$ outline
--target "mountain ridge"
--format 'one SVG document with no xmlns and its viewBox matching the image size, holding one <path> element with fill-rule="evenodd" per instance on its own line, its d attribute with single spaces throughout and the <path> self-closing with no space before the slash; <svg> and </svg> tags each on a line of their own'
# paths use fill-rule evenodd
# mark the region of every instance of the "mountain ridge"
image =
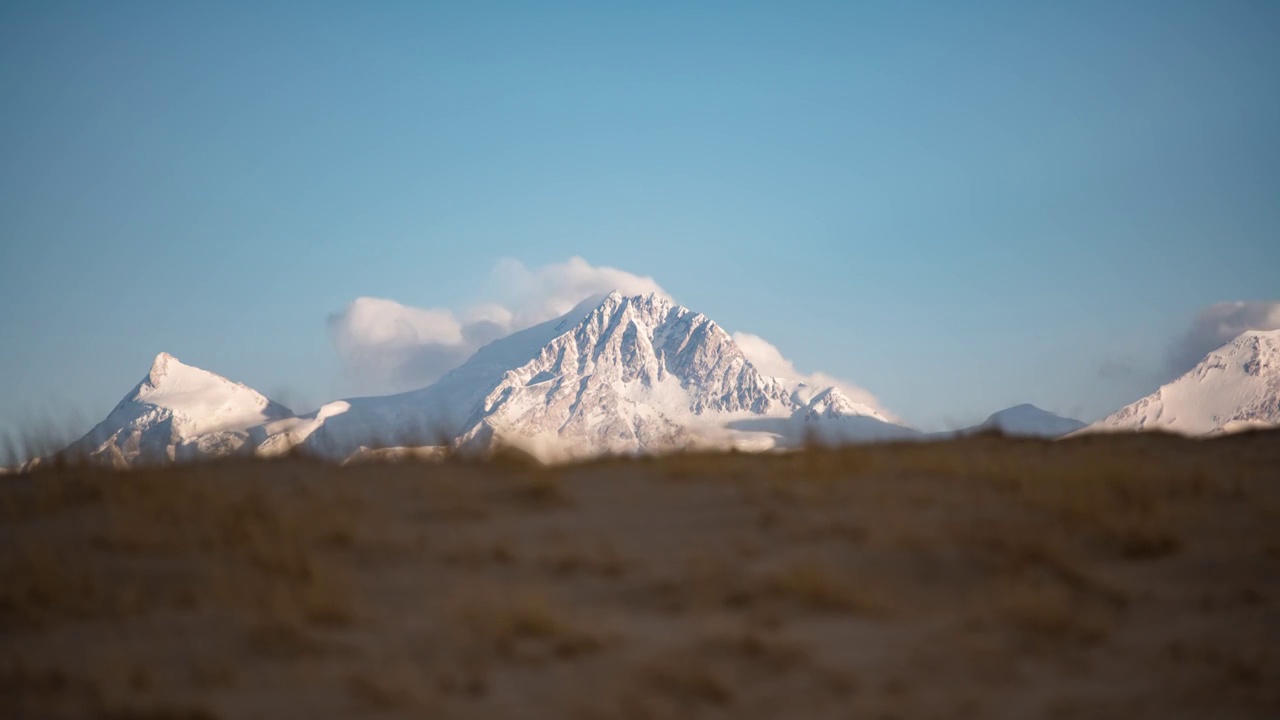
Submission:
<svg viewBox="0 0 1280 720">
<path fill-rule="evenodd" d="M 271 457 L 298 449 L 339 460 L 376 447 L 447 445 L 463 451 L 483 452 L 498 442 L 519 446 L 548 461 L 603 454 L 656 452 L 691 447 L 778 448 L 809 434 L 805 426 L 824 425 L 825 435 L 841 441 L 915 434 L 875 407 L 851 400 L 836 387 L 816 388 L 761 373 L 727 332 L 708 317 L 655 294 L 627 296 L 617 292 L 589 298 L 564 315 L 489 343 L 432 385 L 400 394 L 331 401 L 313 413 L 298 415 L 244 385 L 183 363 L 167 353 L 159 353 L 148 375 L 101 424 L 67 450 L 118 465 L 197 458 L 249 452 Z"/>
<path fill-rule="evenodd" d="M 1024 403 L 996 412 L 976 426 L 958 432 L 925 434 L 900 424 L 886 410 L 852 399 L 836 385 L 818 386 L 761 373 L 729 334 L 710 318 L 656 294 L 627 296 L 615 292 L 588 298 L 564 315 L 488 343 L 432 385 L 395 395 L 340 399 L 301 416 L 243 384 L 186 364 L 164 351 L 156 356 L 147 374 L 102 421 L 64 452 L 119 467 L 248 454 L 270 457 L 298 450 L 334 459 L 422 454 L 418 451 L 379 454 L 378 448 L 447 447 L 457 451 L 485 453 L 497 444 L 518 446 L 545 461 L 560 461 L 602 454 L 639 454 L 700 447 L 757 450 L 792 447 L 808 442 L 841 443 L 868 441 L 939 439 L 990 430 L 1016 435 L 1049 438 L 1106 430 L 1168 430 L 1192 435 L 1280 425 L 1280 331 L 1248 331 L 1211 353 L 1192 370 L 1148 396 L 1089 426 Z"/>
<path fill-rule="evenodd" d="M 787 441 L 792 433 L 732 428 L 733 421 L 750 417 L 785 417 L 794 422 L 805 407 L 793 397 L 797 388 L 760 373 L 728 334 L 711 319 L 656 294 L 627 296 L 614 292 L 582 304 L 566 315 L 525 332 L 537 342 L 508 338 L 493 342 L 432 386 L 400 395 L 363 402 L 307 440 L 309 449 L 340 456 L 370 444 L 389 446 L 406 444 L 396 437 L 370 435 L 371 426 L 429 428 L 434 434 L 454 438 L 453 444 L 464 449 L 480 449 L 499 439 L 522 446 L 546 460 L 599 454 L 657 451 L 697 445 L 768 447 Z M 858 413 L 886 423 L 875 409 L 844 399 L 843 415 Z M 422 407 L 426 402 L 449 398 L 447 413 Z"/>
</svg>

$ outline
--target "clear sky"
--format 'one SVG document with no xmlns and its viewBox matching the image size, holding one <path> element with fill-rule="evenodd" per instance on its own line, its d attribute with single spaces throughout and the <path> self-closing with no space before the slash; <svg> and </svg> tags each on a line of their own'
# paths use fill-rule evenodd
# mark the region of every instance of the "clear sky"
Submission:
<svg viewBox="0 0 1280 720">
<path fill-rule="evenodd" d="M 1157 2 L 397 3 L 5 2 L 0 11 L 0 433 L 51 421 L 78 433 L 103 417 L 163 349 L 305 409 L 351 390 L 325 320 L 358 296 L 385 297 L 411 306 L 461 308 L 484 300 L 494 263 L 511 257 L 534 269 L 572 257 L 653 277 L 678 300 L 729 327 L 766 337 L 802 369 L 828 372 L 867 387 L 906 421 L 926 429 L 966 423 L 1023 400 L 1091 421 L 1159 385 L 1169 347 L 1202 308 L 1217 301 L 1280 299 L 1280 2 Z"/>
</svg>

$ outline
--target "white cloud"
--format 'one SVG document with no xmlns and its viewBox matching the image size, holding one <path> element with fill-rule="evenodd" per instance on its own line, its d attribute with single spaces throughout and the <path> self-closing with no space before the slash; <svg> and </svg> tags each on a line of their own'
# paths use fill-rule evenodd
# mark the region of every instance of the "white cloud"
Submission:
<svg viewBox="0 0 1280 720">
<path fill-rule="evenodd" d="M 437 368 L 449 369 L 464 360 L 471 352 L 467 331 L 451 311 L 410 307 L 386 298 L 359 297 L 348 304 L 343 311 L 329 318 L 330 334 L 341 358 L 362 391 L 377 392 L 409 388 L 422 377 L 435 375 Z"/>
<path fill-rule="evenodd" d="M 482 323 L 489 323 L 506 326 L 513 324 L 514 316 L 511 310 L 497 303 L 485 303 L 466 309 L 462 314 L 462 321 L 467 324 Z"/>
<path fill-rule="evenodd" d="M 482 346 L 498 338 L 564 314 L 586 298 L 616 290 L 628 295 L 653 293 L 670 297 L 652 278 L 639 276 L 614 268 L 593 266 L 578 256 L 565 261 L 531 269 L 516 259 L 502 258 L 490 274 L 488 286 L 495 299 L 457 311 L 440 308 L 416 308 L 385 298 L 359 297 L 328 319 L 330 335 L 345 366 L 361 392 L 393 392 L 425 386 L 460 364 Z"/>
<path fill-rule="evenodd" d="M 803 373 L 796 368 L 791 360 L 782 355 L 779 349 L 760 336 L 744 332 L 737 332 L 731 336 L 747 358 L 759 370 L 766 375 L 787 380 L 801 381 L 811 386 L 820 388 L 834 386 L 838 388 L 852 400 L 869 406 L 892 418 L 872 393 L 852 383 L 821 372 Z"/>
<path fill-rule="evenodd" d="M 669 294 L 651 277 L 637 275 L 611 267 L 594 267 L 578 256 L 564 262 L 552 264 L 531 270 L 518 260 L 506 258 L 499 261 L 491 274 L 494 289 L 509 308 L 513 306 L 513 329 L 528 327 L 564 314 L 588 297 L 616 290 L 625 295 L 636 295 L 654 293 L 670 299 Z"/>
<path fill-rule="evenodd" d="M 1267 330 L 1280 329 L 1280 301 L 1237 301 L 1218 303 L 1207 307 L 1196 316 L 1186 334 L 1174 344 L 1169 353 L 1169 370 L 1171 374 L 1179 375 L 1193 367 L 1209 353 L 1248 330 Z"/>
</svg>

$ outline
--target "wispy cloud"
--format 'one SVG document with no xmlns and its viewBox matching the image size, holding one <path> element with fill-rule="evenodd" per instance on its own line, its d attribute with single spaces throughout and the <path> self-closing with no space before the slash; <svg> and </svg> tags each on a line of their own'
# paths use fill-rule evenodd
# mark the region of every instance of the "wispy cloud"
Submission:
<svg viewBox="0 0 1280 720">
<path fill-rule="evenodd" d="M 872 393 L 851 382 L 820 372 L 805 373 L 797 369 L 792 361 L 785 357 L 778 348 L 760 336 L 744 332 L 736 332 L 732 337 L 743 353 L 760 372 L 781 379 L 800 381 L 817 388 L 833 386 L 838 388 L 853 401 L 871 406 L 893 419 L 884 409 Z"/>
<path fill-rule="evenodd" d="M 580 257 L 573 257 L 562 263 L 555 263 L 532 269 L 517 260 L 506 258 L 499 261 L 491 273 L 493 288 L 498 296 L 498 305 L 513 308 L 513 331 L 563 315 L 587 297 L 616 290 L 624 295 L 657 294 L 671 300 L 670 295 L 652 278 L 605 266 L 593 266 Z"/>
<path fill-rule="evenodd" d="M 1218 303 L 1207 307 L 1194 318 L 1189 329 L 1171 348 L 1168 354 L 1168 370 L 1171 376 L 1180 375 L 1194 366 L 1207 354 L 1248 330 L 1267 330 L 1280 329 L 1280 301 L 1236 301 Z"/>
<path fill-rule="evenodd" d="M 329 334 L 349 374 L 362 392 L 393 392 L 425 386 L 463 362 L 480 347 L 503 336 L 563 314 L 587 297 L 616 290 L 626 294 L 668 294 L 655 280 L 610 267 L 594 266 L 578 256 L 566 261 L 533 268 L 509 257 L 498 261 L 487 280 L 492 300 L 462 309 L 412 307 L 387 298 L 358 297 L 328 319 Z"/>
<path fill-rule="evenodd" d="M 1097 374 L 1100 379 L 1107 380 L 1131 380 L 1137 378 L 1142 378 L 1152 373 L 1149 369 L 1145 369 L 1136 361 L 1128 357 L 1110 357 L 1102 359 L 1097 370 Z"/>
</svg>

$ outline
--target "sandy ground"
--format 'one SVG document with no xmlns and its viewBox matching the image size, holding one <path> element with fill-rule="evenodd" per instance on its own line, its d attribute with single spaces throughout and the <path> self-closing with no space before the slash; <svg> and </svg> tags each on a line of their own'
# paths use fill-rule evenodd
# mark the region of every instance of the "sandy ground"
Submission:
<svg viewBox="0 0 1280 720">
<path fill-rule="evenodd" d="M 305 460 L 238 462 L 119 474 L 64 469 L 0 478 L 0 717 L 220 718 L 345 717 L 514 718 L 1280 718 L 1280 436 L 1273 433 L 1197 441 L 1155 436 L 1102 437 L 1052 443 L 983 438 L 947 443 L 825 450 L 773 456 L 709 454 L 543 468 L 519 460 L 331 466 Z"/>
</svg>

